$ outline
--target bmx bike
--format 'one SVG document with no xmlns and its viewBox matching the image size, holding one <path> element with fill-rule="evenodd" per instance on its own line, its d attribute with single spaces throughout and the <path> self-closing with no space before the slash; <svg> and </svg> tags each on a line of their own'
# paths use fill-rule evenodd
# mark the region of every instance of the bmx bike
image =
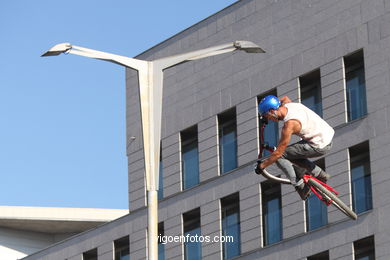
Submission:
<svg viewBox="0 0 390 260">
<path fill-rule="evenodd" d="M 356 221 L 357 217 L 355 212 L 349 207 L 338 197 L 338 193 L 335 189 L 323 182 L 310 175 L 304 174 L 306 175 L 301 176 L 303 180 L 313 193 L 324 203 L 328 206 L 333 205 L 337 208 L 343 213 L 347 216 Z M 263 123 L 261 129 L 261 133 L 260 135 L 261 139 L 261 143 L 260 152 L 258 158 L 257 165 L 262 160 L 264 150 L 267 150 L 272 153 L 275 149 L 275 147 L 271 147 L 267 144 L 264 144 L 264 129 L 267 123 Z M 260 170 L 260 174 L 266 178 L 272 181 L 278 182 L 282 184 L 291 184 L 291 180 L 275 176 L 270 173 L 265 169 Z"/>
</svg>

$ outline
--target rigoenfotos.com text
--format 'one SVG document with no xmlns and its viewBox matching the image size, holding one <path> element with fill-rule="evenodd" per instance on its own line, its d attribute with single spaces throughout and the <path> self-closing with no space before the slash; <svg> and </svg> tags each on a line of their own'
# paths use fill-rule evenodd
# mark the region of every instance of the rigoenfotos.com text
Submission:
<svg viewBox="0 0 390 260">
<path fill-rule="evenodd" d="M 162 244 L 173 243 L 173 242 L 178 243 L 178 242 L 183 243 L 221 243 L 233 243 L 234 241 L 234 237 L 232 236 L 208 236 L 196 235 L 198 234 L 193 235 L 187 234 L 188 235 L 174 236 L 158 236 L 158 242 Z"/>
</svg>

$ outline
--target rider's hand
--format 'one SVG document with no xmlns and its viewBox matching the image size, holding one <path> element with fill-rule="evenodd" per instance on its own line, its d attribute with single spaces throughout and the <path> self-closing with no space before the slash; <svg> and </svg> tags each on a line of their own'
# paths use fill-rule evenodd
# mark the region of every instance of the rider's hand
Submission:
<svg viewBox="0 0 390 260">
<path fill-rule="evenodd" d="M 255 169 L 255 173 L 259 175 L 261 175 L 263 171 L 264 170 L 260 167 L 261 163 L 265 160 L 263 159 L 258 159 L 257 161 L 257 165 Z"/>
<path fill-rule="evenodd" d="M 263 171 L 259 166 L 258 164 L 257 167 L 255 169 L 255 173 L 258 175 L 262 175 Z"/>
<path fill-rule="evenodd" d="M 268 124 L 268 120 L 265 116 L 261 116 L 260 119 L 260 123 L 266 125 Z"/>
</svg>

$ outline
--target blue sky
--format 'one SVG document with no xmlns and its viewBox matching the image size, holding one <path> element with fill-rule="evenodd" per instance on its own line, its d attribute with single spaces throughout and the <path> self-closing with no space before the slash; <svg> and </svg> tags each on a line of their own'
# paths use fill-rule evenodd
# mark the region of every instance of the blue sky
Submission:
<svg viewBox="0 0 390 260">
<path fill-rule="evenodd" d="M 53 1 L 45 0 L 28 1 L 16 0 L 1 0 L 0 5 L 0 31 L 1 35 L 0 66 L 0 205 L 94 208 L 128 208 L 127 161 L 125 149 L 125 79 L 124 68 L 113 64 L 72 55 L 44 58 L 39 57 L 43 52 L 57 43 L 68 42 L 76 45 L 131 57 L 135 56 L 164 40 L 235 2 L 235 0 L 190 0 L 146 1 L 114 0 Z"/>
</svg>

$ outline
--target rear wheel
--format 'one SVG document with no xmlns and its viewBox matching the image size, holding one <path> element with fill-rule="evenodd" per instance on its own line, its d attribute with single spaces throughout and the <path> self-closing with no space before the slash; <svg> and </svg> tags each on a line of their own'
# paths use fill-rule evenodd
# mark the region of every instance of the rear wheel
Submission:
<svg viewBox="0 0 390 260">
<path fill-rule="evenodd" d="M 336 207 L 346 215 L 352 219 L 356 220 L 357 216 L 355 212 L 354 212 L 338 198 L 335 194 L 331 192 L 319 183 L 316 181 L 310 178 L 309 180 L 308 178 L 308 183 L 316 188 L 317 191 L 328 200 L 332 201 L 332 204 Z"/>
</svg>

